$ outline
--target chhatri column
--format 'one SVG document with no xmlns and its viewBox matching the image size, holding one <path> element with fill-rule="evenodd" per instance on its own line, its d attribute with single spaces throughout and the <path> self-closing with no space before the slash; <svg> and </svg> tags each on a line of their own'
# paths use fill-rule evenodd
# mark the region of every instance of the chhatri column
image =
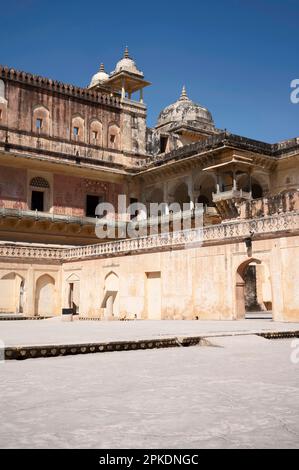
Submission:
<svg viewBox="0 0 299 470">
<path fill-rule="evenodd" d="M 123 77 L 122 79 L 122 83 L 121 98 L 124 99 L 125 97 L 125 82 Z"/>
<path fill-rule="evenodd" d="M 216 177 L 216 193 L 219 194 L 220 192 L 220 176 L 218 171 L 217 170 Z"/>
<path fill-rule="evenodd" d="M 233 172 L 233 189 L 234 191 L 237 190 L 236 174 L 236 170 L 234 167 Z"/>
<path fill-rule="evenodd" d="M 188 190 L 188 194 L 190 201 L 190 210 L 193 210 L 194 206 L 193 197 L 193 181 L 192 176 L 191 174 L 188 178 L 187 182 Z"/>
<path fill-rule="evenodd" d="M 143 103 L 143 88 L 141 88 L 140 91 L 140 103 Z"/>
</svg>

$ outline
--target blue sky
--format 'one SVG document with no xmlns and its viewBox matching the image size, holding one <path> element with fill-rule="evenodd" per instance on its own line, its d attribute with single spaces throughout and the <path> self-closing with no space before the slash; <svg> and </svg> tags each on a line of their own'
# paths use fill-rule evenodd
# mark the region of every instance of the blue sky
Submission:
<svg viewBox="0 0 299 470">
<path fill-rule="evenodd" d="M 216 126 L 244 136 L 271 142 L 299 136 L 299 106 L 290 102 L 290 81 L 299 77 L 299 0 L 230 0 L 134 1 L 110 1 L 92 0 L 86 1 L 0 0 L 1 7 L 0 28 L 0 63 L 16 68 L 85 87 L 103 60 L 107 71 L 111 72 L 122 55 L 125 44 L 129 46 L 130 54 L 152 85 L 145 92 L 145 100 L 148 106 L 148 125 L 153 126 L 161 109 L 177 99 L 184 83 L 191 99 L 207 107 L 212 112 Z"/>
</svg>

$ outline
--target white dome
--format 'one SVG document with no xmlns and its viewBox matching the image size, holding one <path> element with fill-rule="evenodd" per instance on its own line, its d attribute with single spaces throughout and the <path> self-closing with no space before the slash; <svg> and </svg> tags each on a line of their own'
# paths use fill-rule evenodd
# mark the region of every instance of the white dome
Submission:
<svg viewBox="0 0 299 470">
<path fill-rule="evenodd" d="M 165 108 L 160 114 L 158 118 L 158 126 L 174 123 L 183 123 L 189 125 L 193 127 L 197 127 L 202 126 L 203 128 L 207 128 L 214 127 L 214 125 L 211 113 L 204 107 L 194 102 L 187 97 L 185 86 L 183 89 L 180 98 L 174 103 Z"/>
<path fill-rule="evenodd" d="M 137 67 L 133 59 L 130 58 L 128 48 L 126 47 L 125 51 L 124 56 L 116 65 L 116 66 L 115 70 L 111 73 L 114 74 L 122 71 L 126 71 L 138 75 L 143 76 L 143 73 L 137 69 Z"/>
<path fill-rule="evenodd" d="M 103 62 L 100 66 L 99 72 L 98 72 L 94 75 L 93 76 L 90 83 L 89 88 L 102 84 L 109 79 L 109 75 L 105 72 L 104 67 L 104 66 Z"/>
</svg>

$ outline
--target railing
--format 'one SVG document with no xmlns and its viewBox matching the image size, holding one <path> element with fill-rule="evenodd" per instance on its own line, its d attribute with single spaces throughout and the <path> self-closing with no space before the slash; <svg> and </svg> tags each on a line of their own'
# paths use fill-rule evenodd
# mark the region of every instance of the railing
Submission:
<svg viewBox="0 0 299 470">
<path fill-rule="evenodd" d="M 212 194 L 213 202 L 236 198 L 237 199 L 251 199 L 251 192 L 246 192 L 242 190 L 231 189 L 226 191 L 215 193 Z"/>
<path fill-rule="evenodd" d="M 119 227 L 124 229 L 130 220 L 130 214 L 124 214 L 128 219 L 122 219 L 120 214 L 116 215 L 121 217 L 118 219 L 110 219 L 93 217 L 79 216 L 73 216 L 48 212 L 43 212 L 35 210 L 29 210 L 9 208 L 2 207 L 0 210 L 0 217 L 11 217 L 32 219 L 37 221 L 42 220 L 54 222 L 63 222 L 71 224 L 72 223 L 83 225 L 89 224 L 90 225 L 97 225 L 102 222 L 103 225 Z M 176 213 L 172 213 L 163 216 L 151 217 L 144 219 L 140 218 L 138 221 L 139 225 L 147 225 L 162 224 L 165 220 L 169 221 L 180 220 L 187 218 L 194 217 L 195 213 L 194 208 L 186 211 L 179 211 Z M 217 210 L 213 207 L 203 206 L 203 213 L 211 215 L 217 214 Z"/>
<path fill-rule="evenodd" d="M 180 246 L 205 243 L 230 239 L 235 239 L 248 237 L 252 231 L 256 235 L 290 230 L 299 230 L 299 212 L 292 212 L 256 219 L 237 221 L 208 226 L 198 229 L 189 229 L 187 230 L 147 236 L 138 238 L 122 240 L 72 248 L 68 250 L 65 254 L 66 259 L 70 259 L 96 257 L 119 254 L 120 253 L 151 250 L 157 248 Z"/>
<path fill-rule="evenodd" d="M 190 144 L 174 150 L 168 153 L 160 154 L 148 158 L 146 163 L 149 165 L 160 164 L 169 160 L 185 158 L 205 151 L 209 149 L 218 148 L 221 146 L 226 145 L 236 146 L 256 152 L 261 153 L 264 155 L 275 156 L 275 152 L 277 149 L 277 144 L 270 144 L 236 135 L 228 132 L 220 132 L 220 133 L 209 137 L 201 141 Z M 299 145 L 298 141 L 292 144 L 298 149 Z"/>
<path fill-rule="evenodd" d="M 290 212 L 262 218 L 237 221 L 208 226 L 198 229 L 192 229 L 162 234 L 152 235 L 138 238 L 107 242 L 78 247 L 64 248 L 54 248 L 34 247 L 15 245 L 0 245 L 0 257 L 26 258 L 65 261 L 86 258 L 93 258 L 111 256 L 124 253 L 148 251 L 161 248 L 174 247 L 180 247 L 196 245 L 235 239 L 244 239 L 253 233 L 253 240 L 261 234 L 269 234 L 287 231 L 292 232 L 299 231 L 299 212 Z"/>
<path fill-rule="evenodd" d="M 65 256 L 66 252 L 69 248 L 66 249 L 62 248 L 52 248 L 34 247 L 15 245 L 0 245 L 0 257 L 11 258 L 28 258 L 33 259 L 56 260 L 63 260 Z"/>
</svg>

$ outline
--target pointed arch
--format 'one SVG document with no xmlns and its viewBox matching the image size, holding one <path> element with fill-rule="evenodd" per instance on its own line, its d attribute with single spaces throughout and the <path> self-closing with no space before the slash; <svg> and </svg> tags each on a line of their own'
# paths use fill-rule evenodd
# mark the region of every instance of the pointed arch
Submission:
<svg viewBox="0 0 299 470">
<path fill-rule="evenodd" d="M 119 150 L 120 148 L 120 129 L 119 125 L 115 122 L 113 122 L 113 121 L 109 123 L 108 128 L 108 132 L 107 139 L 108 147 L 110 148 Z"/>
<path fill-rule="evenodd" d="M 265 261 L 252 257 L 240 263 L 236 271 L 235 296 L 235 314 L 236 319 L 240 319 L 245 318 L 246 308 L 250 309 L 250 305 L 254 307 L 251 311 L 256 309 L 257 311 L 272 310 L 272 290 L 270 272 L 269 267 Z M 249 267 L 256 267 L 250 274 L 248 271 Z"/>
<path fill-rule="evenodd" d="M 33 132 L 37 132 L 43 134 L 50 134 L 50 114 L 49 109 L 45 106 L 41 104 L 37 104 L 33 106 L 32 115 L 32 130 Z"/>
<path fill-rule="evenodd" d="M 15 271 L 11 271 L 3 275 L 0 280 L 0 312 L 11 313 L 23 313 L 24 309 L 24 302 L 25 280 L 24 276 Z"/>
<path fill-rule="evenodd" d="M 104 278 L 104 294 L 101 305 L 104 310 L 104 319 L 119 319 L 119 277 L 114 271 L 110 271 Z"/>
<path fill-rule="evenodd" d="M 103 144 L 103 138 L 102 123 L 96 118 L 94 118 L 90 120 L 89 125 L 89 143 L 94 145 L 98 145 L 102 146 Z"/>
<path fill-rule="evenodd" d="M 36 280 L 35 297 L 35 314 L 40 315 L 51 316 L 55 314 L 55 279 L 51 275 L 47 274 L 43 274 Z"/>
</svg>

